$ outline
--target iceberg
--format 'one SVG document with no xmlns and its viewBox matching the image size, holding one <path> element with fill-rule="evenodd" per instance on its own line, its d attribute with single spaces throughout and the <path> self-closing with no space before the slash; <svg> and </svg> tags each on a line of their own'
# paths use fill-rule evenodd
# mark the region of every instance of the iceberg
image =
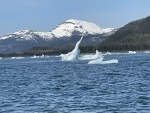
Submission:
<svg viewBox="0 0 150 113">
<path fill-rule="evenodd" d="M 94 55 L 86 55 L 79 57 L 79 60 L 91 60 L 87 63 L 90 64 L 107 64 L 118 63 L 118 61 L 119 60 L 115 59 L 104 61 L 104 57 L 102 53 L 97 50 L 96 49 L 96 54 Z"/>
<path fill-rule="evenodd" d="M 79 57 L 79 60 L 90 60 L 99 59 L 99 58 L 103 59 L 102 53 L 97 50 L 96 49 L 96 54 L 94 55 L 86 55 Z"/>
<path fill-rule="evenodd" d="M 107 64 L 118 63 L 118 61 L 119 60 L 115 59 L 105 61 L 104 62 L 102 58 L 97 59 L 93 60 L 92 60 L 87 63 L 90 64 Z"/>
<path fill-rule="evenodd" d="M 75 48 L 70 52 L 66 54 L 61 54 L 60 57 L 61 55 L 61 60 L 64 61 L 68 61 L 83 60 L 91 60 L 87 63 L 90 64 L 105 64 L 118 63 L 118 60 L 116 59 L 109 60 L 105 61 L 104 60 L 103 54 L 97 50 L 96 49 L 96 53 L 93 55 L 86 55 L 80 56 L 80 51 L 79 46 L 83 38 L 83 35 L 80 40 L 76 43 Z"/>
<path fill-rule="evenodd" d="M 107 60 L 105 62 L 104 57 L 102 54 L 102 53 L 97 50 L 96 49 L 96 54 L 92 56 L 90 56 L 88 60 L 92 60 L 87 63 L 90 64 L 107 64 L 118 63 L 118 60 L 117 59 Z M 88 58 L 84 56 L 80 58 L 85 59 Z"/>
<path fill-rule="evenodd" d="M 128 51 L 129 54 L 136 54 L 136 51 Z"/>
<path fill-rule="evenodd" d="M 78 56 L 80 55 L 80 51 L 79 46 L 83 38 L 83 35 L 80 40 L 76 43 L 75 48 L 70 52 L 66 54 L 61 54 L 60 57 L 61 55 L 61 60 L 64 61 L 73 61 L 78 60 Z"/>
</svg>

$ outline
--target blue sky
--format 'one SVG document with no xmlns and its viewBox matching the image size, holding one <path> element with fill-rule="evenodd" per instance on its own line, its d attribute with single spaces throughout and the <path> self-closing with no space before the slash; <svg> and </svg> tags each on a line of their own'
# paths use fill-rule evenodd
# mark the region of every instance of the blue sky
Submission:
<svg viewBox="0 0 150 113">
<path fill-rule="evenodd" d="M 20 30 L 28 29 L 30 30 L 45 31 L 49 31 L 58 24 L 68 19 L 77 19 L 95 23 L 96 24 L 103 28 L 113 27 L 114 28 L 118 28 L 123 26 L 129 22 L 135 20 L 150 16 L 150 0 L 0 0 L 0 35 L 2 35 Z"/>
</svg>

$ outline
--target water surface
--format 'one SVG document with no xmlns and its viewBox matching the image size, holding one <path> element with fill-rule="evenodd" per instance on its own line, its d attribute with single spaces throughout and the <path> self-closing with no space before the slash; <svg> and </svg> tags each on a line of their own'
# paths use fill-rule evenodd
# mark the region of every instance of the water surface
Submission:
<svg viewBox="0 0 150 113">
<path fill-rule="evenodd" d="M 87 64 L 89 61 L 78 61 L 70 62 L 60 61 L 60 57 L 41 58 L 37 58 L 33 59 L 29 58 L 21 59 L 8 59 L 0 60 L 0 113 L 149 113 L 150 109 L 150 54 L 139 53 L 137 54 L 124 54 L 106 55 L 105 58 L 106 60 L 113 59 L 118 59 L 119 63 L 117 64 L 91 65 Z"/>
</svg>

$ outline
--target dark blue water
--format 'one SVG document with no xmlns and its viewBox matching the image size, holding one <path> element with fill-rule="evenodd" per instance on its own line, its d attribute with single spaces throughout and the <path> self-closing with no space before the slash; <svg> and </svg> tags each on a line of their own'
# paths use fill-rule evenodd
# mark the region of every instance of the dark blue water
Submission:
<svg viewBox="0 0 150 113">
<path fill-rule="evenodd" d="M 55 57 L 36 59 L 32 59 L 28 58 L 24 59 L 8 59 L 0 60 L 0 113 L 150 113 L 150 54 L 146 54 L 131 54 L 109 55 L 105 56 L 106 59 L 118 59 L 120 63 L 116 64 L 90 65 L 86 61 L 62 62 L 59 57 Z"/>
</svg>

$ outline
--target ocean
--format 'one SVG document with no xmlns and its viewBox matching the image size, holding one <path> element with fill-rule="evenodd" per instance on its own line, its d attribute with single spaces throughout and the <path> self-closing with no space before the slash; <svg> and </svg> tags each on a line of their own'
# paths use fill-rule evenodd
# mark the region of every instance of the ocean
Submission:
<svg viewBox="0 0 150 113">
<path fill-rule="evenodd" d="M 105 60 L 113 59 L 117 59 L 119 63 L 113 64 L 88 64 L 88 61 L 70 61 L 72 62 L 61 61 L 59 57 L 53 56 L 46 58 L 39 58 L 7 59 L 1 59 L 0 62 L 0 113 L 149 113 L 150 111 L 150 53 L 146 53 L 126 54 L 121 53 L 119 54 L 111 54 L 105 55 Z"/>
</svg>

